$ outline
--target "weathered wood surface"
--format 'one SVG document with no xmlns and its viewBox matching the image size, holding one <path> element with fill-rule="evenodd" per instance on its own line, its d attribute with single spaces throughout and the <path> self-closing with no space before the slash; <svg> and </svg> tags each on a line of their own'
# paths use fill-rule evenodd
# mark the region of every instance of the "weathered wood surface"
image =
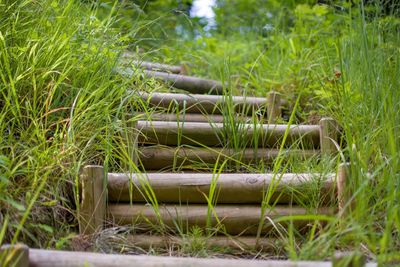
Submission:
<svg viewBox="0 0 400 267">
<path fill-rule="evenodd" d="M 165 109 L 169 109 L 176 108 L 174 109 L 184 110 L 188 113 L 221 114 L 228 104 L 231 103 L 236 110 L 244 114 L 251 114 L 252 112 L 266 110 L 267 104 L 267 98 L 257 97 L 232 96 L 230 97 L 214 95 L 185 94 L 165 93 L 140 93 L 142 99 L 155 107 L 160 107 Z M 274 112 L 274 115 L 278 116 L 279 115 Z M 276 104 L 280 106 L 280 103 Z"/>
<path fill-rule="evenodd" d="M 14 245 L 4 245 L 0 247 L 0 266 L 3 267 L 28 267 L 29 265 L 29 249 L 26 245 L 22 244 L 18 244 Z"/>
<path fill-rule="evenodd" d="M 332 200 L 335 191 L 334 186 L 335 174 L 328 174 L 322 178 L 320 174 L 292 174 L 286 173 L 281 175 L 265 174 L 225 173 L 218 175 L 214 175 L 211 173 L 158 173 L 136 174 L 108 173 L 108 198 L 110 202 L 146 201 L 147 197 L 144 192 L 150 185 L 158 202 L 170 203 L 207 203 L 206 195 L 208 198 L 211 186 L 216 185 L 217 203 L 261 203 L 264 196 L 270 187 L 275 188 L 270 201 L 281 203 L 297 203 L 295 201 L 307 199 L 312 192 L 316 193 L 319 192 L 321 196 L 321 202 L 324 198 Z"/>
<path fill-rule="evenodd" d="M 144 70 L 144 72 L 148 77 L 152 77 L 170 84 L 173 87 L 187 91 L 191 93 L 200 94 L 205 94 L 209 93 L 214 94 L 222 94 L 224 86 L 221 82 L 214 80 L 206 79 L 183 75 L 154 71 L 148 70 Z"/>
<path fill-rule="evenodd" d="M 137 113 L 134 115 L 142 120 L 161 121 L 174 121 L 197 122 L 206 122 L 221 123 L 225 120 L 223 115 L 215 114 L 211 115 L 207 114 L 195 113 L 185 113 L 187 114 L 181 113 L 148 113 L 150 114 L 142 113 Z M 237 118 L 238 121 L 251 122 L 251 117 L 244 117 L 242 116 Z"/>
<path fill-rule="evenodd" d="M 305 148 L 320 146 L 320 127 L 317 125 L 296 125 L 266 124 L 255 125 L 251 124 L 240 124 L 236 125 L 235 129 L 230 129 L 226 124 L 220 123 L 179 122 L 151 121 L 138 121 L 137 127 L 142 133 L 139 137 L 139 143 L 173 145 L 181 144 L 203 146 L 220 146 L 224 147 L 232 137 L 232 130 L 250 148 L 255 142 L 258 147 L 279 147 L 286 130 L 289 126 L 288 136 L 285 145 L 290 146 L 295 142 L 300 144 Z"/>
<path fill-rule="evenodd" d="M 338 134 L 339 136 L 338 126 L 335 120 L 331 118 L 322 118 L 319 123 L 320 127 L 320 141 L 321 153 L 324 155 L 328 155 L 328 156 L 333 154 L 338 150 L 336 146 L 338 141 Z"/>
<path fill-rule="evenodd" d="M 268 119 L 268 123 L 271 124 L 276 123 L 276 122 L 281 116 L 281 95 L 276 92 L 272 91 L 268 93 L 267 98 L 268 105 L 267 106 L 268 114 L 267 112 Z"/>
<path fill-rule="evenodd" d="M 185 70 L 183 66 L 179 66 L 166 64 L 160 63 L 151 62 L 135 60 L 132 60 L 131 63 L 140 68 L 147 69 L 145 70 L 150 70 L 162 72 L 166 72 L 176 74 L 184 74 L 185 72 Z"/>
<path fill-rule="evenodd" d="M 105 216 L 106 208 L 106 201 L 107 191 L 105 187 L 104 170 L 101 166 L 88 165 L 83 168 L 80 178 L 82 189 L 81 202 L 78 215 L 79 227 L 80 234 L 86 235 L 95 233 L 96 231 L 101 230 L 103 225 Z"/>
<path fill-rule="evenodd" d="M 207 247 L 215 247 L 226 248 L 228 247 L 237 250 L 261 250 L 264 252 L 270 252 L 272 253 L 278 250 L 282 249 L 283 241 L 273 238 L 259 238 L 248 236 L 231 237 L 225 236 L 213 236 L 211 237 L 196 237 L 195 239 L 205 243 Z M 166 235 L 162 236 L 157 235 L 135 234 L 126 237 L 126 242 L 135 246 L 143 248 L 169 248 L 183 245 L 188 242 L 194 242 L 190 237 L 184 239 L 177 236 Z"/>
<path fill-rule="evenodd" d="M 243 150 L 238 152 L 232 149 L 218 148 L 206 148 L 174 147 L 158 145 L 153 146 L 143 146 L 138 148 L 138 154 L 141 165 L 147 170 L 171 169 L 172 167 L 181 168 L 197 166 L 202 167 L 214 164 L 219 160 L 220 163 L 227 159 L 234 163 L 236 159 L 244 164 L 254 164 L 261 161 L 268 164 L 273 162 L 279 154 L 279 149 L 252 148 Z M 320 154 L 318 150 L 311 150 L 291 149 L 289 150 L 283 150 L 280 156 L 287 159 L 292 158 L 303 159 L 307 159 L 318 156 Z"/>
<path fill-rule="evenodd" d="M 84 266 L 91 267 L 129 267 L 133 266 L 148 267 L 211 267 L 209 266 L 218 267 L 234 266 L 237 267 L 332 267 L 332 262 L 316 261 L 298 261 L 256 260 L 241 259 L 193 258 L 164 257 L 156 256 L 134 255 L 122 255 L 81 252 L 75 252 L 46 250 L 30 249 L 30 267 L 80 267 Z M 372 263 L 367 263 L 366 267 L 374 267 L 378 264 Z"/>
<path fill-rule="evenodd" d="M 157 214 L 151 205 L 142 204 L 110 204 L 108 210 L 108 215 L 109 219 L 120 225 L 138 224 L 143 226 L 160 225 L 160 217 L 163 225 L 173 230 L 176 230 L 176 224 L 180 225 L 185 229 L 189 229 L 193 226 L 206 227 L 208 209 L 208 205 L 160 205 Z M 259 205 L 217 205 L 210 213 L 210 227 L 215 228 L 223 227 L 228 234 L 235 235 L 241 234 L 250 235 L 256 235 L 261 216 L 262 211 Z M 297 220 L 293 220 L 293 224 L 300 230 L 308 229 L 312 220 L 306 219 L 307 215 L 311 214 L 306 209 L 299 207 L 275 206 L 272 210 L 266 209 L 265 216 L 266 219 L 261 232 L 263 234 L 269 234 L 274 228 L 269 219 L 274 221 L 285 216 L 302 216 Z M 317 210 L 314 214 L 325 215 L 334 215 L 334 208 L 323 207 Z M 281 223 L 287 225 L 288 221 Z"/>
</svg>

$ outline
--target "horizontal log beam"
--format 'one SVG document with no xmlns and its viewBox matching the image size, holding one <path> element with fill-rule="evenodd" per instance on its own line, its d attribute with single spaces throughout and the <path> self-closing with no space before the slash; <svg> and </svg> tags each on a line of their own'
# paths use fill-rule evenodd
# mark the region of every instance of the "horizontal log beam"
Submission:
<svg viewBox="0 0 400 267">
<path fill-rule="evenodd" d="M 138 255 L 124 255 L 80 252 L 62 251 L 48 250 L 30 249 L 30 267 L 80 267 L 84 266 L 97 267 L 129 267 L 133 266 L 148 267 L 211 267 L 209 266 L 218 267 L 234 266 L 237 267 L 332 267 L 331 261 L 295 261 L 263 260 L 207 258 L 175 257 Z M 366 267 L 376 267 L 377 263 L 367 263 Z"/>
<path fill-rule="evenodd" d="M 208 205 L 160 205 L 157 214 L 152 206 L 145 204 L 110 204 L 108 208 L 108 215 L 111 220 L 119 225 L 127 225 L 132 224 L 146 226 L 161 225 L 159 219 L 162 219 L 162 224 L 172 230 L 177 230 L 175 226 L 180 225 L 184 229 L 190 229 L 191 226 L 206 227 L 208 209 Z M 210 213 L 210 227 L 214 228 L 225 229 L 228 234 L 235 235 L 241 234 L 250 235 L 256 235 L 260 221 L 262 209 L 258 205 L 217 205 Z M 261 231 L 262 234 L 270 234 L 274 227 L 269 220 L 275 221 L 275 228 L 277 224 L 275 220 L 288 216 L 292 217 L 300 215 L 301 219 L 293 220 L 293 224 L 300 230 L 308 228 L 312 220 L 306 219 L 309 214 L 306 209 L 299 207 L 277 206 L 272 210 L 267 209 L 265 213 L 265 221 Z M 317 215 L 334 215 L 334 209 L 332 208 L 318 208 Z M 216 216 L 221 223 L 219 225 Z"/>
<path fill-rule="evenodd" d="M 136 117 L 140 118 L 140 120 L 163 121 L 174 121 L 197 122 L 208 122 L 221 123 L 225 120 L 223 115 L 215 114 L 211 115 L 199 113 L 198 114 L 194 113 L 189 113 L 185 114 L 181 113 L 176 114 L 174 113 L 148 113 L 150 114 L 142 113 L 136 113 L 135 116 Z M 249 122 L 251 121 L 251 117 L 239 117 L 238 120 L 242 121 Z"/>
<path fill-rule="evenodd" d="M 272 163 L 274 159 L 276 159 L 279 154 L 279 149 L 266 149 L 262 148 L 252 149 L 253 148 L 243 150 L 238 152 L 232 149 L 216 148 L 201 148 L 175 147 L 156 145 L 154 146 L 144 146 L 138 148 L 138 155 L 140 163 L 144 168 L 146 170 L 156 170 L 175 167 L 177 168 L 181 168 L 197 166 L 203 166 L 216 163 L 217 161 L 222 162 L 227 159 L 232 159 L 231 162 L 239 161 L 244 164 L 255 164 L 261 161 L 264 163 Z M 301 150 L 291 149 L 282 152 L 281 156 L 285 158 L 294 158 L 307 159 L 318 156 L 320 154 L 318 150 Z"/>
<path fill-rule="evenodd" d="M 223 248 L 228 248 L 245 251 L 252 250 L 261 250 L 264 252 L 270 252 L 272 253 L 278 250 L 282 249 L 283 242 L 281 240 L 273 238 L 260 238 L 258 239 L 254 237 L 244 236 L 237 237 L 219 236 L 213 236 L 211 237 L 196 237 L 196 240 L 199 239 L 204 242 L 206 246 L 210 248 L 214 247 Z M 186 239 L 176 236 L 167 235 L 161 236 L 157 235 L 137 234 L 124 237 L 126 239 L 126 243 L 131 244 L 137 247 L 148 249 L 149 248 L 163 248 L 167 249 L 173 247 L 181 246 L 185 244 L 185 242 L 191 242 L 190 236 Z M 126 244 L 124 243 L 120 245 Z"/>
<path fill-rule="evenodd" d="M 335 174 L 328 174 L 322 177 L 322 174 L 294 174 L 286 173 L 281 175 L 265 174 L 227 173 L 223 173 L 217 176 L 210 173 L 156 173 L 138 174 L 108 173 L 108 198 L 110 202 L 124 202 L 137 201 L 144 202 L 149 197 L 144 193 L 150 185 L 158 202 L 167 203 L 208 203 L 205 196 L 209 196 L 210 189 L 214 183 L 216 187 L 217 203 L 261 203 L 266 193 L 272 185 L 272 193 L 270 202 L 287 203 L 294 203 L 300 199 L 307 199 L 313 191 L 320 191 L 321 201 L 325 198 L 327 200 L 332 200 L 335 191 L 334 186 Z"/>
<path fill-rule="evenodd" d="M 179 144 L 209 146 L 226 146 L 232 137 L 232 131 L 242 140 L 247 147 L 252 147 L 255 143 L 259 147 L 279 147 L 287 128 L 289 127 L 288 135 L 286 141 L 286 146 L 290 146 L 295 142 L 301 142 L 302 148 L 319 147 L 320 142 L 319 125 L 296 125 L 266 124 L 259 125 L 247 124 L 240 124 L 234 125 L 235 129 L 229 130 L 228 124 L 218 123 L 210 123 L 188 122 L 181 123 L 175 122 L 153 121 L 138 121 L 137 127 L 141 132 L 139 139 L 139 143 L 172 145 L 175 146 Z"/>
<path fill-rule="evenodd" d="M 131 63 L 140 68 L 147 69 L 145 70 L 150 70 L 162 72 L 166 72 L 176 74 L 180 74 L 184 72 L 184 67 L 180 66 L 177 66 L 166 64 L 151 62 L 142 61 L 136 60 L 132 60 L 132 62 Z"/>
<path fill-rule="evenodd" d="M 209 93 L 218 94 L 223 94 L 223 85 L 221 82 L 213 80 L 183 75 L 166 73 L 164 72 L 160 72 L 148 70 L 144 70 L 145 75 L 165 82 L 176 88 L 181 89 L 187 91 L 191 93 L 200 94 L 205 94 Z"/>
<path fill-rule="evenodd" d="M 267 98 L 257 97 L 229 96 L 231 97 L 224 96 L 212 95 L 188 94 L 164 93 L 144 93 L 146 92 L 140 94 L 143 101 L 147 102 L 152 106 L 171 110 L 172 109 L 179 109 L 180 111 L 184 110 L 188 113 L 221 114 L 230 102 L 232 104 L 236 111 L 245 114 L 250 114 L 257 111 L 258 112 L 261 110 L 266 113 L 267 102 Z"/>
</svg>

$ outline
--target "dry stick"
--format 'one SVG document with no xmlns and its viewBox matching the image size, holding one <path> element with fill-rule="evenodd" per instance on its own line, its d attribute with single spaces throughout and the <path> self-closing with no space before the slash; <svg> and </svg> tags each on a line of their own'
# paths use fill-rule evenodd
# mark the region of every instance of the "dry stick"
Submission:
<svg viewBox="0 0 400 267">
<path fill-rule="evenodd" d="M 206 246 L 211 247 L 230 248 L 238 250 L 243 250 L 247 251 L 256 249 L 264 252 L 268 252 L 273 253 L 282 246 L 282 241 L 274 238 L 262 238 L 257 245 L 256 238 L 247 236 L 232 237 L 224 236 L 213 236 L 211 237 L 195 237 L 196 240 L 200 239 L 205 242 Z M 180 237 L 167 235 L 163 236 L 156 235 L 138 234 L 133 235 L 126 236 L 126 242 L 135 246 L 143 248 L 165 248 L 167 249 L 172 247 L 181 246 L 185 244 L 185 242 L 192 242 L 190 237 L 186 239 Z"/>
<path fill-rule="evenodd" d="M 87 235 L 95 233 L 97 231 L 102 229 L 103 224 L 105 216 L 106 208 L 106 189 L 104 186 L 105 181 L 104 176 L 104 170 L 102 166 L 89 165 L 84 167 L 80 176 L 80 180 L 82 184 L 82 199 L 78 216 L 79 222 L 79 228 L 80 234 Z"/>
<path fill-rule="evenodd" d="M 164 203 L 207 203 L 205 196 L 208 196 L 214 181 L 212 173 L 147 173 L 147 175 L 135 174 L 131 175 L 120 173 L 108 173 L 108 197 L 110 202 L 129 202 L 132 195 L 132 201 L 136 201 L 142 202 L 146 201 L 145 197 L 140 193 L 144 190 L 140 179 L 144 179 L 152 188 L 158 201 Z M 273 178 L 273 174 L 220 173 L 216 186 L 219 193 L 217 202 L 230 204 L 237 203 L 260 203 L 263 199 L 263 191 L 268 189 L 271 184 Z M 306 197 L 318 174 L 298 174 L 284 173 L 282 178 L 273 195 L 271 201 L 277 200 L 278 203 L 294 203 L 299 200 Z M 332 194 L 334 190 L 334 182 L 335 174 L 327 174 L 321 187 L 321 196 L 327 196 Z"/>
<path fill-rule="evenodd" d="M 210 123 L 187 122 L 183 123 L 156 121 L 138 121 L 137 127 L 142 133 L 139 137 L 139 143 L 174 145 L 178 145 L 178 132 L 181 133 L 181 144 L 190 145 L 217 146 L 225 146 L 223 133 L 225 125 L 221 123 Z M 243 131 L 241 134 L 246 142 L 250 144 L 254 137 L 254 131 L 260 131 L 258 143 L 260 147 L 275 147 L 278 145 L 286 131 L 287 127 L 290 129 L 287 138 L 286 145 L 289 146 L 295 142 L 301 140 L 305 147 L 317 147 L 320 142 L 320 127 L 317 125 L 285 125 L 275 124 L 263 125 L 243 124 L 239 131 Z"/>
<path fill-rule="evenodd" d="M 219 157 L 222 160 L 233 158 L 235 158 L 235 153 L 242 163 L 246 164 L 257 163 L 260 161 L 267 163 L 272 163 L 279 153 L 279 149 L 266 149 L 260 148 L 255 151 L 252 149 L 245 149 L 238 154 L 235 150 L 223 148 L 200 148 L 178 147 L 157 145 L 153 146 L 144 146 L 138 148 L 138 157 L 145 170 L 155 170 L 172 167 L 175 159 L 177 166 L 184 167 L 186 166 L 191 167 L 198 165 L 203 166 L 209 164 L 215 164 Z M 293 157 L 297 158 L 308 159 L 319 155 L 319 150 L 302 150 L 290 149 L 283 153 L 285 157 L 289 158 Z"/>
<path fill-rule="evenodd" d="M 30 266 L 29 263 L 29 249 L 26 245 L 22 244 L 17 244 L 15 245 L 5 245 L 0 247 L 0 266 L 5 267 L 26 267 Z"/>
<path fill-rule="evenodd" d="M 336 146 L 338 139 L 338 128 L 337 124 L 335 120 L 331 118 L 322 118 L 319 123 L 320 127 L 320 140 L 321 154 L 327 156 L 334 154 L 337 150 Z"/>
<path fill-rule="evenodd" d="M 161 80 L 170 84 L 176 88 L 185 90 L 192 93 L 204 94 L 208 93 L 221 94 L 223 93 L 223 84 L 218 81 L 200 78 L 182 75 L 175 74 L 171 74 L 163 72 L 144 70 L 145 74 L 149 77 L 152 77 L 156 79 Z"/>
<path fill-rule="evenodd" d="M 281 117 L 281 97 L 279 93 L 272 91 L 267 94 L 267 107 L 268 123 L 271 124 L 276 123 L 277 119 Z"/>
<path fill-rule="evenodd" d="M 189 266 L 194 267 L 224 267 L 228 266 L 243 267 L 332 267 L 332 262 L 314 261 L 285 261 L 273 260 L 269 261 L 263 260 L 235 259 L 229 259 L 177 257 L 167 257 L 140 255 L 119 255 L 95 253 L 78 252 L 30 249 L 30 263 L 32 267 L 79 267 L 83 266 L 110 267 L 129 267 L 133 266 L 150 267 L 185 267 Z M 376 267 L 376 264 L 370 262 L 367 267 Z"/>
<path fill-rule="evenodd" d="M 164 225 L 174 230 L 177 223 L 185 229 L 190 229 L 191 226 L 206 227 L 208 208 L 207 204 L 201 205 L 163 205 L 159 207 L 158 214 L 156 214 L 153 208 L 145 204 L 110 204 L 108 210 L 108 217 L 117 224 L 124 225 L 128 225 L 133 223 L 137 225 L 148 226 L 157 225 L 159 221 L 159 216 L 161 216 Z M 233 235 L 241 234 L 252 235 L 256 234 L 258 229 L 261 213 L 261 209 L 259 205 L 219 205 L 214 208 L 215 213 L 218 217 L 218 221 L 213 215 L 211 219 L 211 227 L 222 227 L 226 233 Z M 277 220 L 281 219 L 287 216 L 292 219 L 293 224 L 300 230 L 305 230 L 313 219 L 306 219 L 316 217 L 306 211 L 307 209 L 299 207 L 275 206 L 274 208 L 266 211 L 265 216 L 272 219 L 277 224 Z M 324 207 L 317 210 L 318 218 L 323 218 L 320 216 L 332 215 L 334 212 L 334 208 Z M 274 227 L 267 219 L 262 230 L 263 234 L 270 234 Z M 296 216 L 300 216 L 298 220 L 294 219 Z M 219 220 L 224 225 L 218 225 Z M 286 225 L 288 221 L 282 223 Z"/>
</svg>

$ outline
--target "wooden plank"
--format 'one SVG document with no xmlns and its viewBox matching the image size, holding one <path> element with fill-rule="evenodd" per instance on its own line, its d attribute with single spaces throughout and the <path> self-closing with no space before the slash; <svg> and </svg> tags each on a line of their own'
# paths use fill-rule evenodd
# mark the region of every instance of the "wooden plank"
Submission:
<svg viewBox="0 0 400 267">
<path fill-rule="evenodd" d="M 161 72 L 148 70 L 144 70 L 145 75 L 165 82 L 176 88 L 181 89 L 187 91 L 191 93 L 202 94 L 212 93 L 213 94 L 223 94 L 223 85 L 221 82 L 213 80 L 183 75 Z"/>
<path fill-rule="evenodd" d="M 208 203 L 205 196 L 209 196 L 210 188 L 215 184 L 218 195 L 217 199 L 218 203 L 261 203 L 266 192 L 270 186 L 276 187 L 271 198 L 271 202 L 277 201 L 279 203 L 294 203 L 297 201 L 307 199 L 311 193 L 319 191 L 321 198 L 321 202 L 331 201 L 335 191 L 334 184 L 335 174 L 328 174 L 322 177 L 322 174 L 297 174 L 285 173 L 280 176 L 275 176 L 271 174 L 222 173 L 218 176 L 211 173 L 158 173 L 136 174 L 108 173 L 108 197 L 110 202 L 128 202 L 131 200 L 137 202 L 144 202 L 148 199 L 144 193 L 146 187 L 150 186 L 159 202 L 166 203 Z"/>
<path fill-rule="evenodd" d="M 177 122 L 151 121 L 138 121 L 137 127 L 141 132 L 138 143 L 159 144 L 170 145 L 175 146 L 179 144 L 203 146 L 225 146 L 229 143 L 233 130 L 247 147 L 251 147 L 255 143 L 260 147 L 279 147 L 287 128 L 289 128 L 286 144 L 286 148 L 292 145 L 296 142 L 302 145 L 303 148 L 318 147 L 320 143 L 320 127 L 317 125 L 296 125 L 268 124 L 252 125 L 254 124 L 238 124 L 235 129 L 229 129 L 228 125 L 221 123 Z"/>
<path fill-rule="evenodd" d="M 335 153 L 338 149 L 337 149 L 336 145 L 338 141 L 338 126 L 335 120 L 331 118 L 322 118 L 319 123 L 320 127 L 320 139 L 321 145 L 320 143 L 321 151 L 322 155 L 331 155 Z"/>
<path fill-rule="evenodd" d="M 152 146 L 143 146 L 138 148 L 138 155 L 140 163 L 144 168 L 146 170 L 155 170 L 172 168 L 173 166 L 182 168 L 195 166 L 202 167 L 208 166 L 217 162 L 218 159 L 220 163 L 229 158 L 239 160 L 244 164 L 255 164 L 261 161 L 266 164 L 272 163 L 279 153 L 279 149 L 266 149 L 262 148 L 252 149 L 244 149 L 238 152 L 232 149 L 220 148 L 206 148 L 174 147 L 158 145 Z M 320 155 L 319 150 L 312 150 L 290 149 L 288 150 L 284 150 L 281 155 L 285 158 L 293 158 L 308 159 Z"/>
<path fill-rule="evenodd" d="M 250 114 L 254 112 L 262 112 L 266 109 L 267 103 L 267 98 L 255 97 L 232 96 L 228 98 L 225 96 L 211 95 L 189 94 L 165 93 L 144 93 L 140 93 L 141 98 L 152 106 L 170 110 L 173 109 L 179 109 L 179 111 L 185 110 L 188 113 L 217 114 L 222 114 L 227 102 L 231 102 L 235 108 L 237 112 L 244 114 Z"/>
<path fill-rule="evenodd" d="M 0 247 L 0 265 L 3 267 L 28 267 L 29 265 L 29 249 L 26 245 L 22 244 L 17 244 L 13 245 L 4 245 Z"/>
<path fill-rule="evenodd" d="M 30 267 L 80 267 L 84 266 L 93 267 L 129 267 L 133 266 L 148 267 L 211 267 L 209 266 L 218 267 L 234 266 L 237 267 L 332 267 L 332 263 L 328 261 L 296 261 L 260 260 L 238 259 L 199 258 L 181 257 L 168 257 L 140 255 L 123 255 L 80 252 L 46 250 L 30 249 Z M 376 267 L 377 263 L 367 263 L 366 267 Z"/>
<path fill-rule="evenodd" d="M 274 91 L 272 91 L 268 93 L 267 98 L 268 122 L 270 124 L 276 123 L 276 122 L 281 116 L 281 98 L 280 94 Z"/>
<path fill-rule="evenodd" d="M 80 176 L 80 180 L 82 184 L 82 194 L 80 207 L 78 211 L 79 228 L 80 234 L 86 235 L 95 233 L 96 231 L 101 230 L 104 222 L 106 207 L 106 200 L 107 192 L 105 184 L 104 170 L 102 166 L 89 165 L 84 167 Z"/>
<path fill-rule="evenodd" d="M 180 225 L 184 229 L 189 229 L 194 226 L 205 228 L 207 223 L 208 206 L 199 204 L 187 205 L 160 205 L 157 213 L 152 206 L 144 204 L 109 204 L 108 217 L 118 225 L 127 225 L 132 224 L 152 227 L 150 226 L 154 225 L 161 226 L 160 219 L 162 220 L 162 225 L 172 230 L 177 230 L 175 226 Z M 224 229 L 229 235 L 237 235 L 241 234 L 248 235 L 256 235 L 261 216 L 261 209 L 259 205 L 216 205 L 209 217 L 210 223 L 209 227 Z M 294 226 L 300 230 L 304 230 L 311 226 L 311 220 L 307 219 L 307 215 L 312 215 L 305 209 L 300 207 L 276 206 L 272 209 L 267 209 L 265 213 L 266 220 L 262 228 L 262 234 L 269 234 L 273 232 L 274 228 L 269 219 L 273 221 L 288 216 L 293 217 L 300 216 L 301 218 L 293 221 Z M 334 209 L 325 207 L 317 210 L 314 214 L 323 215 L 334 215 Z M 287 221 L 281 224 L 286 225 Z"/>
</svg>

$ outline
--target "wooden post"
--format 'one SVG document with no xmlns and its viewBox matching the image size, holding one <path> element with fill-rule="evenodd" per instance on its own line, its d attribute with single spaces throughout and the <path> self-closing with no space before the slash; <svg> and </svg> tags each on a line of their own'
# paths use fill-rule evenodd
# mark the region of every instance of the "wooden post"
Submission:
<svg viewBox="0 0 400 267">
<path fill-rule="evenodd" d="M 337 152 L 336 144 L 338 140 L 338 133 L 337 124 L 335 120 L 331 118 L 322 118 L 319 123 L 320 129 L 320 140 L 321 154 L 324 155 L 332 155 L 336 150 Z"/>
<path fill-rule="evenodd" d="M 29 265 L 29 249 L 26 245 L 22 244 L 18 244 L 14 245 L 5 245 L 0 248 L 0 265 L 3 267 L 28 267 Z"/>
<path fill-rule="evenodd" d="M 280 116 L 281 118 L 281 98 L 280 94 L 274 91 L 270 91 L 267 95 L 267 109 L 268 123 L 271 124 L 275 123 Z"/>
<path fill-rule="evenodd" d="M 80 180 L 82 184 L 82 190 L 81 203 L 78 215 L 79 223 L 79 228 L 80 234 L 87 235 L 95 233 L 97 231 L 102 229 L 106 211 L 106 202 L 107 192 L 105 184 L 104 170 L 102 166 L 89 165 L 84 167 L 80 176 Z"/>
<path fill-rule="evenodd" d="M 340 216 L 345 216 L 346 214 L 345 206 L 350 200 L 349 191 L 346 185 L 347 185 L 347 181 L 349 174 L 349 170 L 350 164 L 348 163 L 343 163 L 339 165 L 337 181 L 337 186 L 338 204 L 339 212 Z"/>
</svg>

